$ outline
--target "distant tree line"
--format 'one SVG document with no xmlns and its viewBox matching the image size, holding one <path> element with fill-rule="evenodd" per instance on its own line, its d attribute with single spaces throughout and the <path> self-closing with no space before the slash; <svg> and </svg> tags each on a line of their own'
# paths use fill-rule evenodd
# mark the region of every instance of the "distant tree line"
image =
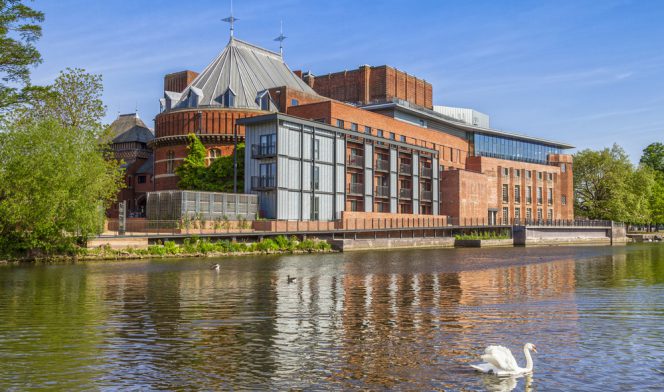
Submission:
<svg viewBox="0 0 664 392">
<path fill-rule="evenodd" d="M 575 216 L 580 217 L 620 221 L 638 225 L 664 225 L 664 144 L 657 142 L 651 144 L 644 149 L 638 165 L 633 165 L 624 150 L 614 143 L 613 147 L 597 151 L 586 149 L 575 154 L 574 163 Z"/>
<path fill-rule="evenodd" d="M 81 69 L 65 69 L 50 86 L 34 86 L 30 84 L 30 69 L 41 62 L 41 56 L 33 44 L 41 35 L 42 13 L 32 9 L 19 0 L 0 0 L 0 257 L 46 256 L 50 254 L 74 253 L 79 245 L 102 230 L 105 211 L 115 199 L 123 184 L 123 175 L 119 162 L 112 157 L 108 145 L 108 129 L 100 123 L 106 110 L 101 98 L 103 89 L 101 76 L 89 74 Z"/>
</svg>

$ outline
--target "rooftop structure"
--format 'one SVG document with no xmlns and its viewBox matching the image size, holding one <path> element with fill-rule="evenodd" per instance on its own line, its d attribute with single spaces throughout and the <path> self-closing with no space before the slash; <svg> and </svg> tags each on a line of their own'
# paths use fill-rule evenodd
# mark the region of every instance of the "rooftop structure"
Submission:
<svg viewBox="0 0 664 392">
<path fill-rule="evenodd" d="M 490 128 L 488 115 L 480 112 L 473 109 L 465 108 L 451 107 L 439 105 L 434 105 L 432 110 L 470 125 L 478 126 L 484 128 Z"/>
<path fill-rule="evenodd" d="M 165 96 L 162 102 L 163 111 L 180 108 L 191 108 L 215 106 L 219 107 L 260 109 L 266 106 L 261 104 L 261 100 L 269 89 L 282 86 L 313 95 L 317 95 L 314 90 L 288 68 L 280 54 L 259 47 L 232 37 L 226 47 L 182 92 L 172 91 L 165 91 Z"/>
</svg>

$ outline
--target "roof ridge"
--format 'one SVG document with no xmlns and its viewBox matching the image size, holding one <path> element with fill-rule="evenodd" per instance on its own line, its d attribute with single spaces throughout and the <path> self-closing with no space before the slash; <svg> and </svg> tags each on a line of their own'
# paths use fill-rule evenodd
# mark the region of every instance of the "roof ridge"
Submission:
<svg viewBox="0 0 664 392">
<path fill-rule="evenodd" d="M 273 56 L 279 58 L 277 59 L 283 62 L 283 59 L 281 55 L 281 54 L 259 46 L 236 38 L 235 37 L 231 37 L 229 44 L 230 45 L 236 42 L 243 45 L 247 46 L 265 53 L 267 55 Z"/>
</svg>

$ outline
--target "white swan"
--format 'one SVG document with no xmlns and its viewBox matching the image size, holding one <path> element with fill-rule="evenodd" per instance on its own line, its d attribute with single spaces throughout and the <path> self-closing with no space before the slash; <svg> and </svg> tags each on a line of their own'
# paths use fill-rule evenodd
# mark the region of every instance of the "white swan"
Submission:
<svg viewBox="0 0 664 392">
<path fill-rule="evenodd" d="M 501 376 L 510 376 L 531 373 L 533 369 L 533 362 L 529 351 L 537 352 L 535 345 L 531 343 L 524 344 L 524 353 L 526 360 L 526 368 L 519 367 L 512 353 L 508 348 L 501 346 L 490 346 L 485 349 L 485 354 L 480 357 L 487 363 L 471 365 L 475 369 L 484 373 L 492 373 Z"/>
</svg>

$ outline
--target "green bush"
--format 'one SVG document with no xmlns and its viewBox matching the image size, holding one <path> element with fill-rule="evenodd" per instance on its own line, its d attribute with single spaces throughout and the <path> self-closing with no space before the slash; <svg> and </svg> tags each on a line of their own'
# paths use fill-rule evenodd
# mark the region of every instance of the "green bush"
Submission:
<svg viewBox="0 0 664 392">
<path fill-rule="evenodd" d="M 490 231 L 486 231 L 482 232 L 474 231 L 468 234 L 459 234 L 455 235 L 455 239 L 460 240 L 480 240 L 503 239 L 510 239 L 511 237 L 510 232 L 506 230 L 498 232 Z"/>
</svg>

